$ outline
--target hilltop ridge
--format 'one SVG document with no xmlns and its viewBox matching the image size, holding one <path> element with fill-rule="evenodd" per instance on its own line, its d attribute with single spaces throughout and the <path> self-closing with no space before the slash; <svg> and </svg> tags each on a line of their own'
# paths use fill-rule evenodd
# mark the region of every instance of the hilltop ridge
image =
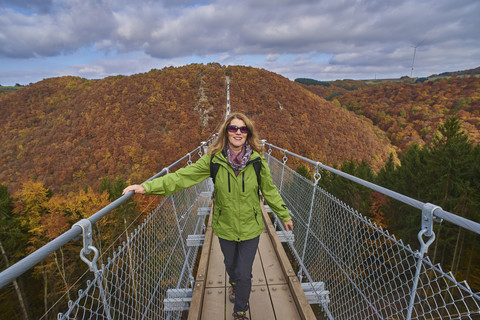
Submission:
<svg viewBox="0 0 480 320">
<path fill-rule="evenodd" d="M 265 70 L 239 66 L 227 67 L 212 63 L 207 65 L 195 64 L 177 68 L 171 67 L 130 76 L 118 76 L 97 80 L 88 80 L 76 77 L 63 77 L 47 79 L 0 97 L 0 137 L 3 142 L 1 148 L 0 180 L 14 190 L 27 178 L 37 178 L 56 191 L 66 191 L 87 185 L 94 187 L 102 176 L 121 177 L 133 183 L 140 183 L 214 134 L 224 118 L 225 106 L 225 72 L 231 73 L 231 110 L 245 113 L 255 121 L 261 138 L 292 151 L 331 165 L 346 160 L 365 160 L 378 169 L 395 149 L 384 135 L 370 121 L 315 95 L 298 84 L 274 73 Z"/>
</svg>

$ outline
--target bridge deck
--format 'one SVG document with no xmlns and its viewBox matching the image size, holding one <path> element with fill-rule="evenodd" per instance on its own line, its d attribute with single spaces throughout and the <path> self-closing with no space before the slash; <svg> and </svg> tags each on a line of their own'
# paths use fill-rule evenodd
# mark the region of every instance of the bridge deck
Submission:
<svg viewBox="0 0 480 320">
<path fill-rule="evenodd" d="M 262 209 L 265 228 L 260 237 L 259 247 L 254 262 L 253 269 L 252 290 L 250 298 L 250 309 L 248 313 L 249 319 L 275 319 L 280 320 L 315 319 L 313 312 L 278 238 L 265 209 L 262 204 Z M 218 239 L 212 232 L 210 217 L 206 232 L 192 299 L 188 316 L 188 320 L 199 319 L 232 319 L 233 305 L 228 298 L 228 278 L 225 269 Z"/>
</svg>

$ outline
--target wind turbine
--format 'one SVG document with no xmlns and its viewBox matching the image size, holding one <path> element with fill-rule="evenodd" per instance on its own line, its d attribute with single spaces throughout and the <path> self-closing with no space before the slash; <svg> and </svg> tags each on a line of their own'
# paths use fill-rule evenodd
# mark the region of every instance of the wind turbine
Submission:
<svg viewBox="0 0 480 320">
<path fill-rule="evenodd" d="M 412 64 L 411 70 L 411 74 L 410 78 L 411 77 L 413 76 L 414 64 L 415 60 L 416 52 L 417 47 L 419 47 L 425 40 L 426 39 L 422 40 L 417 46 L 411 46 L 415 49 L 414 50 Z"/>
</svg>

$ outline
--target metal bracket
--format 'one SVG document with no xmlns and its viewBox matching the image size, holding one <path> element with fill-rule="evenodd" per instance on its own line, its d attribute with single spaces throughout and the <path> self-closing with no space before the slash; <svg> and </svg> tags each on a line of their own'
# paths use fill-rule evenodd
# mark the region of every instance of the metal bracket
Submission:
<svg viewBox="0 0 480 320">
<path fill-rule="evenodd" d="M 325 290 L 325 286 L 323 282 L 308 282 L 306 283 L 301 283 L 301 287 L 303 290 L 306 296 L 309 303 L 310 304 L 315 304 L 326 305 L 330 302 L 329 297 L 329 291 Z"/>
<path fill-rule="evenodd" d="M 200 159 L 203 155 L 202 150 L 203 147 L 206 151 L 205 145 L 206 147 L 206 142 L 202 141 L 201 144 L 200 149 L 199 147 L 199 151 L 198 153 Z"/>
<path fill-rule="evenodd" d="M 91 249 L 88 247 L 93 247 L 93 238 L 92 225 L 89 219 L 82 219 L 73 225 L 72 228 L 76 226 L 80 227 L 82 229 L 83 237 L 83 250 L 85 254 L 90 254 Z"/>
<path fill-rule="evenodd" d="M 193 234 L 187 236 L 187 247 L 194 247 L 203 246 L 205 235 L 203 234 Z"/>
<path fill-rule="evenodd" d="M 316 171 L 313 178 L 314 178 L 314 182 L 316 186 L 321 178 L 321 175 L 319 171 L 319 165 L 321 164 L 320 162 L 316 162 L 315 171 Z"/>
<path fill-rule="evenodd" d="M 208 216 L 210 214 L 211 208 L 212 207 L 199 207 L 197 212 L 197 216 Z"/>
<path fill-rule="evenodd" d="M 177 289 L 168 289 L 166 296 L 167 296 L 164 300 L 164 305 L 165 311 L 182 311 L 189 310 L 191 299 L 192 301 L 193 289 L 191 288 L 179 288 Z"/>
<path fill-rule="evenodd" d="M 427 231 L 423 234 L 427 237 L 431 237 L 433 233 L 433 222 L 442 222 L 442 219 L 436 218 L 434 215 L 434 211 L 438 209 L 442 209 L 438 206 L 434 205 L 430 203 L 425 203 L 422 209 L 422 224 L 421 226 L 422 230 L 426 230 Z"/>
<path fill-rule="evenodd" d="M 280 241 L 281 242 L 285 242 L 292 243 L 295 241 L 295 237 L 292 231 L 285 231 L 281 230 L 283 231 L 276 231 L 278 237 Z"/>
<path fill-rule="evenodd" d="M 212 194 L 211 191 L 203 191 L 205 192 L 201 192 L 199 196 L 199 198 L 201 198 L 210 199 Z"/>
<path fill-rule="evenodd" d="M 273 210 L 268 206 L 270 205 L 264 205 L 265 209 L 267 213 L 273 213 Z"/>
<path fill-rule="evenodd" d="M 83 247 L 80 252 L 80 256 L 81 260 L 85 262 L 89 267 L 90 271 L 97 273 L 98 271 L 96 262 L 97 263 L 99 252 L 97 248 L 93 244 L 93 238 L 92 225 L 89 219 L 82 219 L 73 225 L 72 228 L 78 226 L 82 229 L 83 237 Z M 91 261 L 86 258 L 85 254 L 89 255 L 92 250 L 94 252 L 94 256 Z"/>
</svg>

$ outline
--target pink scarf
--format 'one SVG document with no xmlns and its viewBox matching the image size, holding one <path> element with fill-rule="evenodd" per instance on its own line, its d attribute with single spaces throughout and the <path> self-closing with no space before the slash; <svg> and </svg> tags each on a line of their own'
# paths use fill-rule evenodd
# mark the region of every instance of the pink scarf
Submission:
<svg viewBox="0 0 480 320">
<path fill-rule="evenodd" d="M 230 147 L 226 146 L 226 152 L 227 156 L 226 156 L 230 165 L 234 171 L 236 175 L 244 168 L 249 160 L 252 153 L 252 149 L 249 145 L 248 143 L 245 143 L 241 151 L 236 155 L 235 154 L 235 153 Z"/>
</svg>

